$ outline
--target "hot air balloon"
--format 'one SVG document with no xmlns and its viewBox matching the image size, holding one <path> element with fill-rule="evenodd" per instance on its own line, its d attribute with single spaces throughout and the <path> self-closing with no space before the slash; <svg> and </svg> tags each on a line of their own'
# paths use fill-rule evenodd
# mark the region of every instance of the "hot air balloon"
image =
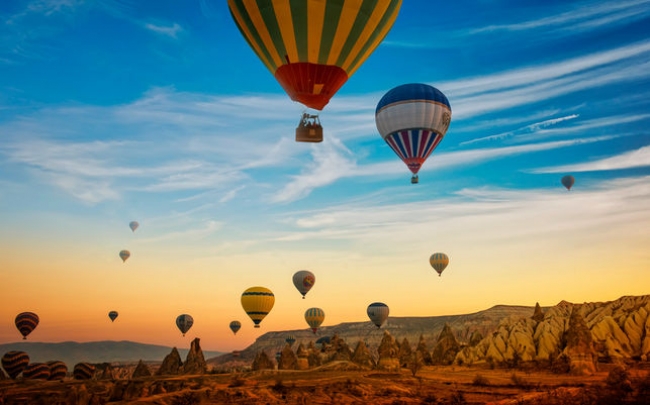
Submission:
<svg viewBox="0 0 650 405">
<path fill-rule="evenodd" d="M 108 314 L 108 315 L 112 322 L 118 317 L 118 312 L 116 311 L 110 311 Z"/>
<path fill-rule="evenodd" d="M 130 251 L 126 250 L 123 250 L 119 252 L 119 256 L 123 261 L 124 263 L 130 256 Z"/>
<path fill-rule="evenodd" d="M 129 224 L 130 229 L 134 232 L 139 227 L 139 223 L 136 221 L 131 221 Z"/>
<path fill-rule="evenodd" d="M 249 288 L 242 293 L 241 302 L 243 308 L 249 317 L 253 320 L 255 328 L 259 328 L 260 322 L 266 317 L 273 307 L 275 300 L 273 292 L 265 287 L 256 286 Z"/>
<path fill-rule="evenodd" d="M 391 148 L 404 162 L 413 174 L 411 183 L 418 183 L 418 172 L 425 161 L 442 140 L 451 122 L 451 108 L 447 97 L 439 90 L 427 84 L 414 83 L 401 85 L 390 90 L 383 96 L 376 107 L 375 118 L 377 128 L 381 136 Z"/>
<path fill-rule="evenodd" d="M 571 175 L 566 175 L 562 177 L 561 182 L 564 186 L 566 189 L 570 191 L 571 187 L 573 186 L 575 182 L 575 178 Z"/>
<path fill-rule="evenodd" d="M 67 366 L 63 361 L 49 361 L 46 363 L 50 369 L 50 373 L 49 380 L 64 380 L 67 375 L 68 370 Z"/>
<path fill-rule="evenodd" d="M 27 353 L 22 351 L 9 351 L 2 356 L 1 361 L 2 366 L 7 373 L 11 379 L 15 379 L 26 368 L 30 361 L 30 359 Z"/>
<path fill-rule="evenodd" d="M 240 322 L 235 320 L 235 321 L 230 322 L 230 324 L 229 326 L 232 332 L 236 335 L 236 333 L 240 330 L 241 326 L 241 324 Z"/>
<path fill-rule="evenodd" d="M 429 261 L 432 267 L 440 276 L 449 263 L 449 259 L 447 255 L 443 253 L 435 253 L 430 257 Z"/>
<path fill-rule="evenodd" d="M 403 0 L 326 1 L 320 0 L 277 0 L 269 1 L 247 0 L 227 0 L 231 15 L 240 31 L 253 50 L 287 93 L 291 99 L 313 109 L 322 110 L 336 92 L 361 65 L 381 42 L 393 25 Z M 296 130 L 296 142 L 322 142 L 322 128 L 313 121 L 314 115 L 305 114 Z M 310 132 L 309 124 L 315 124 Z"/>
<path fill-rule="evenodd" d="M 37 314 L 30 312 L 24 312 L 17 315 L 15 319 L 15 325 L 23 337 L 23 340 L 36 328 L 39 323 L 39 318 Z"/>
<path fill-rule="evenodd" d="M 389 313 L 389 308 L 386 304 L 378 302 L 370 304 L 367 309 L 367 314 L 371 321 L 379 328 L 385 323 L 388 317 Z"/>
<path fill-rule="evenodd" d="M 90 380 L 94 376 L 95 370 L 95 366 L 87 362 L 81 362 L 76 364 L 73 368 L 73 376 L 75 380 Z"/>
<path fill-rule="evenodd" d="M 289 335 L 285 340 L 285 342 L 289 344 L 291 346 L 295 343 L 296 339 L 294 335 Z"/>
<path fill-rule="evenodd" d="M 23 371 L 23 378 L 29 380 L 48 380 L 50 376 L 50 369 L 48 365 L 44 363 L 29 363 Z"/>
<path fill-rule="evenodd" d="M 324 321 L 325 315 L 323 310 L 319 308 L 309 308 L 305 313 L 305 319 L 308 324 L 311 328 L 314 334 L 316 333 L 318 328 L 322 323 Z"/>
<path fill-rule="evenodd" d="M 181 331 L 183 336 L 185 336 L 185 333 L 192 327 L 193 323 L 193 319 L 191 315 L 185 314 L 180 314 L 176 319 L 176 324 L 179 330 Z"/>
<path fill-rule="evenodd" d="M 302 270 L 297 272 L 293 276 L 293 283 L 294 285 L 302 295 L 303 300 L 307 293 L 313 286 L 315 282 L 315 275 L 311 272 L 306 270 Z"/>
</svg>

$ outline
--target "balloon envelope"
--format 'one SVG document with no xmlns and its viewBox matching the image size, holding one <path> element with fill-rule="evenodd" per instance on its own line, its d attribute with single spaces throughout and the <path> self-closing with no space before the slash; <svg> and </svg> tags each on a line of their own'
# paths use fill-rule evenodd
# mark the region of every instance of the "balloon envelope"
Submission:
<svg viewBox="0 0 650 405">
<path fill-rule="evenodd" d="M 292 99 L 314 109 L 321 110 L 338 90 L 369 56 L 388 33 L 394 22 L 401 6 L 402 0 L 329 1 L 317 0 L 277 0 L 269 1 L 247 0 L 228 0 L 230 13 L 238 28 L 255 53 Z"/>
<path fill-rule="evenodd" d="M 306 270 L 302 270 L 297 272 L 293 275 L 293 283 L 296 288 L 302 295 L 304 300 L 305 296 L 313 286 L 315 282 L 315 275 L 311 272 Z"/>
<path fill-rule="evenodd" d="M 315 334 L 317 330 L 324 320 L 325 315 L 323 310 L 319 308 L 309 308 L 305 313 L 305 319 L 307 323 L 311 328 Z"/>
<path fill-rule="evenodd" d="M 449 263 L 449 259 L 447 255 L 443 253 L 435 253 L 429 258 L 430 264 L 433 268 L 440 276 Z"/>
<path fill-rule="evenodd" d="M 294 335 L 289 335 L 285 340 L 285 342 L 289 344 L 290 346 L 294 344 L 292 343 L 295 343 L 296 339 Z"/>
<path fill-rule="evenodd" d="M 134 232 L 139 227 L 139 223 L 136 221 L 131 221 L 129 224 L 130 229 Z"/>
<path fill-rule="evenodd" d="M 238 321 L 232 321 L 229 326 L 232 332 L 235 334 L 239 331 L 241 327 L 241 323 Z"/>
<path fill-rule="evenodd" d="M 16 379 L 17 376 L 29 365 L 30 359 L 27 353 L 22 351 L 9 351 L 4 354 L 1 360 L 2 366 L 7 373 L 11 379 Z"/>
<path fill-rule="evenodd" d="M 451 107 L 447 98 L 441 91 L 427 84 L 413 83 L 395 87 L 386 93 L 380 100 L 376 108 L 375 117 L 377 129 L 384 140 L 390 147 L 407 166 L 415 176 L 425 161 L 442 140 L 446 133 L 451 121 Z"/>
<path fill-rule="evenodd" d="M 275 298 L 272 291 L 264 287 L 258 286 L 249 288 L 242 293 L 241 302 L 243 308 L 249 317 L 253 320 L 255 328 L 259 328 L 261 322 L 268 314 L 274 306 Z"/>
<path fill-rule="evenodd" d="M 108 314 L 108 315 L 112 322 L 118 317 L 118 312 L 116 311 L 110 311 Z"/>
<path fill-rule="evenodd" d="M 25 312 L 18 314 L 15 318 L 15 325 L 25 340 L 28 335 L 36 328 L 39 323 L 39 319 L 38 315 L 32 312 Z"/>
<path fill-rule="evenodd" d="M 380 302 L 376 302 L 370 304 L 367 309 L 367 314 L 371 321 L 379 328 L 385 323 L 388 317 L 389 313 L 389 307 L 385 304 Z"/>
<path fill-rule="evenodd" d="M 192 327 L 193 323 L 193 319 L 191 315 L 185 314 L 180 314 L 176 319 L 176 325 L 181 332 L 184 337 L 185 333 Z"/>
<path fill-rule="evenodd" d="M 570 190 L 572 186 L 573 186 L 575 182 L 575 178 L 571 175 L 566 175 L 562 177 L 561 182 L 567 190 Z"/>
<path fill-rule="evenodd" d="M 130 251 L 126 250 L 122 250 L 121 252 L 120 250 L 119 256 L 123 261 L 124 263 L 130 256 Z"/>
</svg>

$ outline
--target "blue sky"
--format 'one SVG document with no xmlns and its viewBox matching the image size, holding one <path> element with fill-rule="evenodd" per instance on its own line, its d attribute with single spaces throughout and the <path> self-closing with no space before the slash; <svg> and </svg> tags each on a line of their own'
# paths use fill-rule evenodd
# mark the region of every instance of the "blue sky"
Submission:
<svg viewBox="0 0 650 405">
<path fill-rule="evenodd" d="M 290 275 L 303 268 L 313 270 L 318 279 L 304 306 L 322 306 L 327 315 L 324 325 L 365 319 L 365 306 L 372 301 L 386 301 L 394 315 L 416 316 L 474 312 L 499 303 L 552 305 L 563 299 L 580 302 L 649 293 L 650 237 L 650 1 L 455 1 L 405 0 L 390 34 L 321 112 L 325 141 L 321 144 L 297 144 L 292 137 L 303 106 L 291 101 L 246 43 L 230 17 L 226 1 L 28 0 L 0 2 L 0 247 L 2 287 L 29 285 L 21 299 L 4 290 L 0 340 L 14 340 L 13 315 L 30 307 L 45 312 L 52 282 L 67 296 L 79 294 L 100 312 L 111 309 L 98 298 L 126 294 L 112 303 L 143 312 L 159 307 L 174 313 L 220 314 L 203 317 L 206 334 L 225 330 L 232 317 L 247 321 L 239 306 L 239 294 L 251 285 L 268 285 L 278 296 L 276 324 L 269 315 L 268 328 L 307 328 L 302 317 L 291 312 L 299 302 L 281 301 L 282 293 L 294 294 Z M 410 172 L 378 135 L 374 121 L 375 105 L 388 89 L 411 81 L 435 85 L 448 97 L 454 116 L 445 138 L 423 166 L 419 185 L 410 185 Z M 452 263 L 440 279 L 428 265 L 428 256 L 438 250 L 448 253 Z M 95 315 L 60 304 L 53 316 L 69 310 L 71 324 L 79 330 Z M 243 342 L 210 340 L 208 349 L 236 348 Z M 563 190 L 559 179 L 570 172 L 577 180 L 572 191 Z M 53 327 L 43 340 L 65 340 L 65 333 Z M 124 266 L 116 254 L 125 247 L 133 253 Z M 142 227 L 133 235 L 127 227 L 130 220 L 138 220 Z M 112 282 L 131 286 L 116 293 Z M 195 316 L 195 329 L 200 333 L 201 317 Z M 156 335 L 157 343 L 176 342 Z"/>
</svg>

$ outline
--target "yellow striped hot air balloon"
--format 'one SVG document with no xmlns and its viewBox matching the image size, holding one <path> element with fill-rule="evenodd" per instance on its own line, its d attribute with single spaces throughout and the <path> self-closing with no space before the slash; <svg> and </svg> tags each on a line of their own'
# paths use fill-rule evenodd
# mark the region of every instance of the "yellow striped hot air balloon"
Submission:
<svg viewBox="0 0 650 405">
<path fill-rule="evenodd" d="M 325 316 L 324 311 L 320 308 L 309 308 L 305 313 L 305 319 L 308 324 L 312 330 L 314 334 L 316 333 L 318 328 L 324 320 Z"/>
<path fill-rule="evenodd" d="M 434 253 L 430 258 L 430 263 L 433 268 L 440 276 L 449 263 L 449 259 L 447 255 L 443 253 Z"/>
<path fill-rule="evenodd" d="M 322 110 L 331 98 L 377 47 L 388 33 L 398 15 L 403 0 L 227 0 L 232 18 L 250 46 L 284 89 L 291 99 L 317 110 Z M 318 142 L 322 140 L 322 127 L 319 139 L 300 138 L 297 130 L 297 141 Z"/>
<path fill-rule="evenodd" d="M 267 288 L 258 286 L 249 288 L 242 293 L 241 302 L 243 308 L 249 317 L 253 320 L 255 328 L 259 328 L 261 322 L 268 314 L 274 306 L 275 298 L 273 292 Z"/>
</svg>

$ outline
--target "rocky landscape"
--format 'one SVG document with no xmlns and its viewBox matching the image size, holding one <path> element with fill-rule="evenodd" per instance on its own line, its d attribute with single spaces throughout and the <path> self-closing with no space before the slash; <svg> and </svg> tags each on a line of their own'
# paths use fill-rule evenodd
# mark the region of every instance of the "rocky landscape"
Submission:
<svg viewBox="0 0 650 405">
<path fill-rule="evenodd" d="M 418 403 L 569 404 L 650 403 L 650 296 L 622 297 L 612 302 L 574 304 L 562 302 L 553 307 L 497 307 L 475 314 L 446 318 L 434 323 L 438 333 L 434 337 L 421 318 L 391 319 L 387 329 L 361 333 L 355 325 L 341 325 L 329 328 L 327 339 L 296 338 L 296 343 L 277 342 L 289 332 L 269 332 L 244 351 L 205 360 L 199 339 L 194 339 L 184 362 L 175 347 L 161 362 L 120 365 L 78 363 L 65 375 L 51 380 L 46 366 L 29 364 L 19 353 L 8 357 L 6 369 L 11 378 L 1 372 L 0 404 L 167 404 L 251 403 L 290 404 Z M 497 322 L 495 313 L 506 315 Z M 22 374 L 15 372 L 23 366 Z"/>
</svg>

